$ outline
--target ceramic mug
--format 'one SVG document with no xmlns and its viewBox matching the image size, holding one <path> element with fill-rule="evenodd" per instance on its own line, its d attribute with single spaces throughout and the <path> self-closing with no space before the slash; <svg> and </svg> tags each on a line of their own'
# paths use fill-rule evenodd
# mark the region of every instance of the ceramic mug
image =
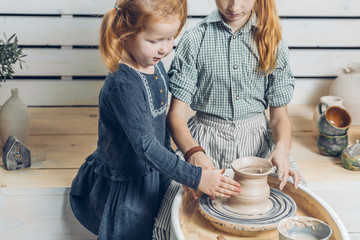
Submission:
<svg viewBox="0 0 360 240">
<path fill-rule="evenodd" d="M 320 103 L 318 106 L 319 114 L 320 112 L 320 117 L 318 121 L 318 125 L 319 131 L 322 135 L 323 134 L 331 136 L 338 136 L 347 134 L 347 132 L 351 124 L 351 117 L 347 110 L 339 106 L 328 106 L 328 105 L 324 103 Z M 326 109 L 323 113 L 323 108 L 325 105 Z"/>
<path fill-rule="evenodd" d="M 347 134 L 338 136 L 331 136 L 323 134 L 320 133 L 320 134 L 317 140 L 317 145 L 320 153 L 327 156 L 339 156 L 346 147 L 347 147 L 348 143 L 348 136 Z"/>
</svg>

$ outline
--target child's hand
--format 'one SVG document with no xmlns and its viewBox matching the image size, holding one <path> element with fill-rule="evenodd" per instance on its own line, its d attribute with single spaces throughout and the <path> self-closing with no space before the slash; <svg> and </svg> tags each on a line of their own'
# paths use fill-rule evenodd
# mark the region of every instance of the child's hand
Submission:
<svg viewBox="0 0 360 240">
<path fill-rule="evenodd" d="M 209 196 L 222 197 L 228 198 L 232 196 L 236 195 L 241 192 L 240 185 L 240 184 L 232 179 L 231 179 L 224 175 L 225 169 L 209 170 L 207 170 L 203 169 L 201 178 L 199 186 L 199 190 L 209 195 Z"/>
<path fill-rule="evenodd" d="M 289 176 L 292 176 L 294 180 L 294 187 L 297 188 L 302 179 L 300 172 L 290 169 L 289 160 L 289 154 L 285 154 L 281 151 L 277 151 L 276 148 L 270 155 L 268 160 L 272 162 L 275 167 L 276 165 L 277 169 L 278 179 L 281 181 L 279 187 L 280 190 L 284 190 L 283 189 L 286 184 L 288 180 Z"/>
</svg>

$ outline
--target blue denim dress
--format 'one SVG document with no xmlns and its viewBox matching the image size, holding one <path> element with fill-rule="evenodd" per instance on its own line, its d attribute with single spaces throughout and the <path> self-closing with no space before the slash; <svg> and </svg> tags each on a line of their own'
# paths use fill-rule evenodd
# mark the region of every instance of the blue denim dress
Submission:
<svg viewBox="0 0 360 240">
<path fill-rule="evenodd" d="M 121 63 L 115 72 L 108 75 L 101 90 L 99 97 L 99 110 L 98 141 L 97 148 L 86 160 L 80 168 L 72 184 L 70 194 L 70 202 L 74 214 L 81 224 L 98 236 L 100 240 L 132 240 L 151 239 L 154 220 L 164 194 L 172 179 L 194 189 L 198 188 L 201 175 L 201 169 L 185 162 L 171 151 L 170 135 L 166 127 L 166 110 L 168 98 L 168 77 L 161 61 L 155 68 L 155 74 L 144 74 Z"/>
</svg>

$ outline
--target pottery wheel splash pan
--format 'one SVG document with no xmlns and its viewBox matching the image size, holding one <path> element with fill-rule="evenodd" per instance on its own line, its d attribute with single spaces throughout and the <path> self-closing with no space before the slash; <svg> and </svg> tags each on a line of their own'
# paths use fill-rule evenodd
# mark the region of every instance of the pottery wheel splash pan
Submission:
<svg viewBox="0 0 360 240">
<path fill-rule="evenodd" d="M 269 199 L 272 204 L 272 208 L 267 212 L 260 214 L 241 214 L 234 211 L 228 206 L 226 204 L 224 198 L 216 198 L 212 201 L 205 193 L 200 197 L 199 204 L 201 214 L 217 228 L 226 232 L 239 235 L 253 235 L 257 232 L 266 231 L 275 229 L 279 221 L 285 218 L 295 215 L 297 208 L 295 201 L 288 195 L 274 188 L 270 188 L 270 195 Z"/>
</svg>

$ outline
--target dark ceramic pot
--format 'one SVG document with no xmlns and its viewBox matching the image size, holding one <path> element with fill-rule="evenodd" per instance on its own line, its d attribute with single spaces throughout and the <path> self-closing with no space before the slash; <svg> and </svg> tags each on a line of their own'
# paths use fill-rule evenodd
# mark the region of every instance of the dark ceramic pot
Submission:
<svg viewBox="0 0 360 240">
<path fill-rule="evenodd" d="M 317 140 L 317 145 L 320 153 L 327 156 L 339 156 L 346 147 L 347 147 L 348 143 L 348 136 L 347 134 L 338 136 L 330 136 L 322 134 L 320 134 Z"/>
</svg>

